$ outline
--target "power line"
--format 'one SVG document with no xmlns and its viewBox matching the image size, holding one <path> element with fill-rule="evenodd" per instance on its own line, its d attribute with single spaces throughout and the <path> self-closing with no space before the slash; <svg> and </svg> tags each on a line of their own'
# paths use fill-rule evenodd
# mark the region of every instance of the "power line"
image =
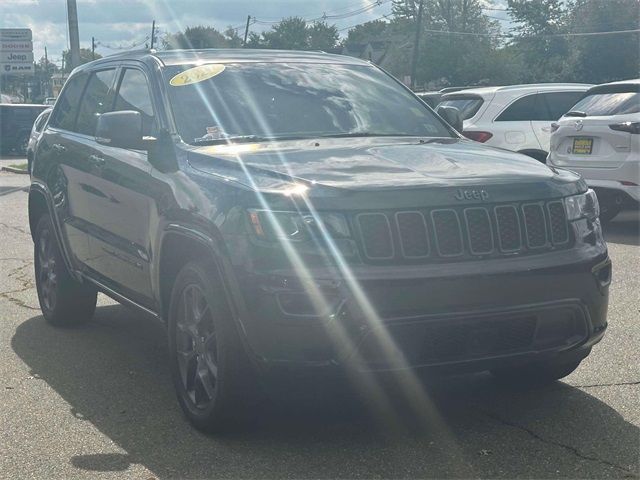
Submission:
<svg viewBox="0 0 640 480">
<path fill-rule="evenodd" d="M 366 13 L 393 0 L 376 0 L 368 5 L 358 8 L 358 9 L 343 13 L 337 13 L 327 14 L 326 11 L 323 15 L 313 18 L 303 19 L 306 23 L 310 23 L 318 21 L 335 20 L 340 20 L 365 13 Z M 254 17 L 253 18 L 253 22 L 261 25 L 272 25 L 280 23 L 283 19 L 277 20 L 260 20 Z"/>
</svg>

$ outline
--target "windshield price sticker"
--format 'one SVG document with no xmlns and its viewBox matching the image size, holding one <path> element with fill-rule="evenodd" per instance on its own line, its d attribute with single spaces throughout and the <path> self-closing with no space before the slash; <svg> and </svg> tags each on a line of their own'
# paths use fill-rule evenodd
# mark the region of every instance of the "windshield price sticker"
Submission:
<svg viewBox="0 0 640 480">
<path fill-rule="evenodd" d="M 221 64 L 207 64 L 191 68 L 180 73 L 171 78 L 170 83 L 171 86 L 184 86 L 198 83 L 211 78 L 221 73 L 225 70 L 225 65 Z"/>
</svg>

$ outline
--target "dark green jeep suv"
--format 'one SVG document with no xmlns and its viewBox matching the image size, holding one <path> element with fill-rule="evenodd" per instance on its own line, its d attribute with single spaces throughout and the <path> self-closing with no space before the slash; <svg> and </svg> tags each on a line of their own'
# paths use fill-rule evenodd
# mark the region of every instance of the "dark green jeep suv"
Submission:
<svg viewBox="0 0 640 480">
<path fill-rule="evenodd" d="M 93 316 L 97 291 L 158 318 L 166 324 L 175 386 L 180 404 L 193 424 L 202 429 L 227 428 L 253 408 L 255 387 L 273 372 L 295 372 L 312 378 L 333 371 L 365 376 L 381 370 L 410 372 L 417 368 L 488 370 L 504 378 L 553 380 L 571 373 L 604 335 L 611 267 L 599 222 L 597 199 L 579 176 L 507 151 L 487 147 L 463 138 L 399 82 L 371 64 L 354 58 L 319 53 L 239 50 L 133 52 L 105 58 L 77 68 L 67 82 L 35 152 L 29 207 L 38 293 L 44 317 L 54 325 L 79 324 Z"/>
</svg>

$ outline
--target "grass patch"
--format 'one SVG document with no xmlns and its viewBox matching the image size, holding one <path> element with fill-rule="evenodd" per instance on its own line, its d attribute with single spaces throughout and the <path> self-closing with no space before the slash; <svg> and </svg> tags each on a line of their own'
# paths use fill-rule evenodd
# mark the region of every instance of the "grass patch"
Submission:
<svg viewBox="0 0 640 480">
<path fill-rule="evenodd" d="M 22 170 L 27 170 L 28 166 L 28 163 L 24 162 L 25 163 L 16 163 L 8 165 L 10 166 L 10 167 Z"/>
</svg>

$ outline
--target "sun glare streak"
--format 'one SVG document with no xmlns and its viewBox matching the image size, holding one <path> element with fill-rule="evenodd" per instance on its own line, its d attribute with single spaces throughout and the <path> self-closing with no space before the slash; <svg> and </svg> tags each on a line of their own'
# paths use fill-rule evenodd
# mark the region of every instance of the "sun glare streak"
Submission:
<svg viewBox="0 0 640 480">
<path fill-rule="evenodd" d="M 384 355 L 392 362 L 393 369 L 399 370 L 393 374 L 410 406 L 424 427 L 435 427 L 446 434 L 450 447 L 455 448 L 457 443 L 415 374 L 409 370 L 409 365 L 402 352 L 385 329 L 384 324 L 353 272 L 329 235 L 312 203 L 306 196 L 308 188 L 305 184 L 292 187 L 288 194 L 296 199 L 296 207 L 301 199 L 320 227 L 323 245 L 328 245 L 331 263 L 336 265 L 352 297 L 364 315 L 370 333 L 375 339 Z M 373 372 L 367 371 L 359 350 L 337 318 L 333 318 L 323 324 L 329 337 L 340 352 L 351 352 L 345 364 L 347 376 L 366 402 L 376 420 L 382 422 L 387 428 L 397 429 L 402 423 L 388 396 Z M 289 261 L 299 278 L 311 280 L 302 283 L 316 312 L 330 311 L 329 302 L 314 281 L 314 276 L 290 241 L 272 212 L 267 200 L 254 179 L 251 170 L 243 161 L 242 154 L 255 147 L 233 144 L 229 139 L 223 148 L 235 157 L 256 195 Z M 262 131 L 269 136 L 274 135 L 250 88 L 240 77 L 239 86 Z M 201 85 L 194 84 L 199 96 L 213 119 L 221 126 L 220 118 L 213 109 Z M 276 152 L 277 157 L 291 177 L 296 178 L 282 153 Z M 214 89 L 214 93 L 225 111 L 230 110 L 224 97 Z"/>
<path fill-rule="evenodd" d="M 293 267 L 298 277 L 312 280 L 303 283 L 305 290 L 312 302 L 314 309 L 319 312 L 330 311 L 329 302 L 313 280 L 313 276 L 304 261 L 289 241 L 285 240 L 286 235 L 281 226 L 271 211 L 270 207 L 260 188 L 256 183 L 250 170 L 245 164 L 238 150 L 233 156 L 241 167 L 267 216 L 289 261 Z M 371 373 L 367 372 L 356 372 L 352 369 L 346 369 L 353 385 L 357 386 L 377 421 L 381 421 L 388 430 L 397 430 L 401 423 L 388 398 Z M 355 352 L 354 355 L 358 356 L 357 348 L 352 342 L 343 326 L 334 318 L 324 324 L 330 339 L 341 350 L 347 352 Z M 270 133 L 270 129 L 246 84 L 241 87 L 264 131 Z M 195 83 L 198 94 L 214 120 L 220 125 L 219 117 L 213 109 L 201 86 Z M 308 187 L 301 185 L 293 188 L 289 195 L 303 196 Z M 226 147 L 232 152 L 235 147 L 241 147 L 227 139 Z M 228 109 L 225 99 L 216 92 L 223 108 Z M 285 163 L 283 157 L 279 155 L 281 162 Z M 371 391 L 371 395 L 365 394 Z"/>
</svg>

